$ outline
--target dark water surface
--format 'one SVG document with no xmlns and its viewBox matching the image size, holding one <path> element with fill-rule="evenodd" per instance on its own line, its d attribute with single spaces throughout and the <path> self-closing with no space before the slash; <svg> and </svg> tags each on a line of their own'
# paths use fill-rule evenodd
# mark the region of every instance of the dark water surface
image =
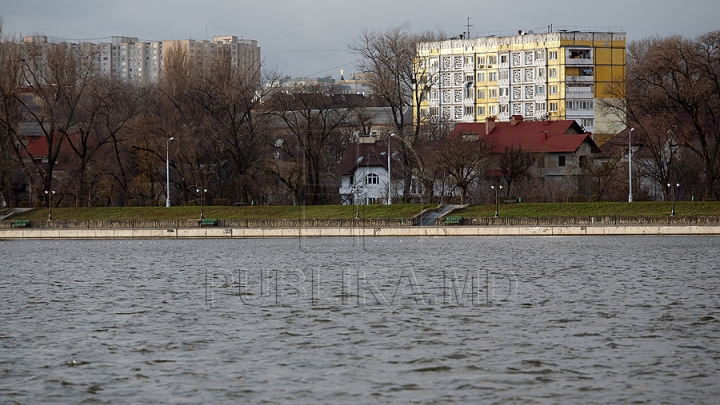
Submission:
<svg viewBox="0 0 720 405">
<path fill-rule="evenodd" d="M 260 240 L 112 241 L 0 241 L 0 403 L 424 403 L 584 404 L 595 403 L 718 403 L 720 388 L 720 237 L 661 237 L 343 238 Z"/>
</svg>

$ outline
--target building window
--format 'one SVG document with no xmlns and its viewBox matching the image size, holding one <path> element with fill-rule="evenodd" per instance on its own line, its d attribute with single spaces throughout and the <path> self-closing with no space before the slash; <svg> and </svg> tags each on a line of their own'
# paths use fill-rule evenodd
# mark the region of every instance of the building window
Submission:
<svg viewBox="0 0 720 405">
<path fill-rule="evenodd" d="M 479 106 L 477 110 L 477 115 L 480 116 L 485 116 L 485 114 L 486 108 L 483 106 Z"/>
<path fill-rule="evenodd" d="M 493 65 L 497 63 L 497 58 L 498 57 L 490 55 L 492 56 L 488 56 L 488 65 Z"/>
<path fill-rule="evenodd" d="M 545 90 L 544 86 L 537 86 L 536 89 L 536 94 L 539 95 L 543 95 L 545 94 Z"/>
<path fill-rule="evenodd" d="M 556 85 L 550 85 L 549 88 L 549 94 L 552 95 L 556 95 L 558 92 L 558 86 Z"/>
<path fill-rule="evenodd" d="M 496 82 L 497 80 L 497 72 L 491 72 L 489 73 L 488 74 L 488 78 L 490 82 Z"/>
<path fill-rule="evenodd" d="M 485 82 L 485 73 L 483 72 L 481 72 L 477 74 L 477 82 Z"/>
<path fill-rule="evenodd" d="M 558 110 L 558 103 L 556 102 L 552 102 L 550 103 L 549 104 L 549 112 L 557 112 Z"/>
<path fill-rule="evenodd" d="M 485 91 L 484 89 L 480 89 L 478 90 L 477 91 L 477 98 L 480 99 L 485 99 Z"/>
<path fill-rule="evenodd" d="M 477 61 L 478 67 L 484 67 L 486 59 L 485 56 L 481 56 L 477 58 Z"/>
<path fill-rule="evenodd" d="M 549 51 L 549 60 L 557 60 L 557 51 Z"/>
<path fill-rule="evenodd" d="M 508 63 L 508 55 L 504 54 L 502 55 L 500 55 L 500 63 Z"/>
<path fill-rule="evenodd" d="M 493 105 L 488 107 L 488 111 L 489 115 L 496 115 L 497 113 L 497 107 Z"/>
<path fill-rule="evenodd" d="M 589 100 L 585 101 L 572 101 L 568 100 L 567 102 L 566 100 L 566 109 L 571 110 L 592 110 L 593 108 L 593 101 Z"/>
<path fill-rule="evenodd" d="M 589 127 L 593 127 L 594 121 L 594 119 L 590 118 L 582 118 L 584 119 L 580 119 L 580 125 L 586 128 Z"/>
<path fill-rule="evenodd" d="M 497 89 L 490 89 L 488 90 L 489 98 L 497 98 Z"/>
<path fill-rule="evenodd" d="M 549 77 L 552 78 L 556 78 L 558 77 L 558 73 L 557 68 L 550 68 L 549 71 Z"/>
<path fill-rule="evenodd" d="M 371 173 L 367 175 L 365 179 L 365 184 L 379 184 L 379 177 L 378 175 L 374 173 Z"/>
<path fill-rule="evenodd" d="M 558 166 L 560 167 L 564 167 L 566 164 L 566 156 L 562 155 L 558 156 Z"/>
<path fill-rule="evenodd" d="M 438 100 L 438 92 L 436 91 L 431 91 L 430 94 L 430 100 L 434 100 L 432 101 Z"/>
<path fill-rule="evenodd" d="M 499 96 L 501 97 L 505 96 L 509 96 L 509 88 L 505 87 L 501 87 L 500 89 L 499 87 Z"/>
<path fill-rule="evenodd" d="M 474 107 L 470 106 L 466 106 L 465 109 L 465 115 L 473 115 L 474 113 Z"/>
</svg>

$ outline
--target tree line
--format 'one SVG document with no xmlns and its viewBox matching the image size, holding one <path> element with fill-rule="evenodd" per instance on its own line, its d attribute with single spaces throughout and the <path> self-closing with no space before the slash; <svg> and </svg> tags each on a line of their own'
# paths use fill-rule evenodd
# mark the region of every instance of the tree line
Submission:
<svg viewBox="0 0 720 405">
<path fill-rule="evenodd" d="M 48 191 L 56 191 L 55 205 L 90 206 L 160 205 L 165 199 L 166 164 L 169 168 L 172 204 L 193 204 L 205 188 L 210 204 L 319 204 L 339 202 L 337 166 L 345 150 L 360 136 L 378 130 L 368 108 L 380 106 L 389 111 L 389 126 L 383 129 L 396 150 L 406 197 L 418 186 L 425 201 L 440 200 L 444 195 L 455 194 L 464 202 L 486 202 L 490 195 L 484 184 L 505 183 L 505 194 L 549 195 L 546 187 L 529 173 L 537 157 L 522 151 L 522 145 L 492 157 L 490 145 L 479 142 L 469 143 L 445 137 L 451 128 L 448 124 L 423 120 L 419 104 L 436 84 L 422 65 L 414 62 L 418 42 L 445 39 L 442 33 L 413 34 L 396 27 L 383 31 L 363 31 L 348 48 L 358 56 L 359 70 L 372 74 L 372 98 L 344 94 L 340 87 L 325 83 L 278 87 L 280 73 L 232 67 L 229 54 L 220 53 L 211 59 L 197 60 L 180 47 L 164 50 L 163 73 L 160 82 L 140 87 L 99 74 L 97 51 L 91 44 L 33 44 L 5 38 L 0 46 L 0 193 L 9 204 L 47 205 Z M 645 39 L 628 45 L 627 84 L 613 90 L 621 102 L 607 103 L 606 107 L 635 129 L 636 140 L 658 157 L 638 163 L 640 175 L 661 184 L 702 182 L 701 193 L 706 199 L 719 195 L 720 163 L 717 156 L 720 85 L 719 32 L 690 40 L 679 37 Z M 623 182 L 622 148 L 613 156 L 584 165 L 585 186 L 571 194 L 585 193 L 589 199 L 618 199 Z M 41 144 L 30 144 L 27 140 L 43 138 Z"/>
</svg>

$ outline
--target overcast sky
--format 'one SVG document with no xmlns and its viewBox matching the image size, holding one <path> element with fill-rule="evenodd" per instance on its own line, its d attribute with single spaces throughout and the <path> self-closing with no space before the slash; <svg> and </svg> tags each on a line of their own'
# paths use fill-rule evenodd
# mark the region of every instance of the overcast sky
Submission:
<svg viewBox="0 0 720 405">
<path fill-rule="evenodd" d="M 545 32 L 551 23 L 556 28 L 626 31 L 629 41 L 646 37 L 679 34 L 690 38 L 720 28 L 720 0 L 598 0 L 594 1 L 524 0 L 502 1 L 458 0 L 451 1 L 433 0 L 215 0 L 208 1 L 174 0 L 0 0 L 0 15 L 4 20 L 3 33 L 17 36 L 43 33 L 51 38 L 98 42 L 109 41 L 110 36 L 131 36 L 146 40 L 181 39 L 211 39 L 215 35 L 230 35 L 257 40 L 262 52 L 265 67 L 274 68 L 289 76 L 338 76 L 341 68 L 348 74 L 356 71 L 354 64 L 355 56 L 349 53 L 347 45 L 355 40 L 363 29 L 384 30 L 393 26 L 402 26 L 414 32 L 442 31 L 451 36 L 466 32 L 469 17 L 471 37 L 490 35 L 511 35 L 519 30 Z"/>
</svg>

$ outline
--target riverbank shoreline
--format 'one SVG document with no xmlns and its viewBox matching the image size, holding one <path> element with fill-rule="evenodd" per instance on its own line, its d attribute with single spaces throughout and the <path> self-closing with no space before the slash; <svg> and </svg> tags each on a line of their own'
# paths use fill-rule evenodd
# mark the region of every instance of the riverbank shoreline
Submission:
<svg viewBox="0 0 720 405">
<path fill-rule="evenodd" d="M 35 239 L 215 239 L 293 238 L 344 237 L 397 237 L 512 236 L 599 236 L 674 235 L 720 235 L 720 225 L 686 225 L 628 224 L 626 225 L 558 225 L 536 226 L 412 226 L 390 227 L 317 227 L 249 228 L 227 227 L 182 228 L 104 229 L 77 229 L 23 228 L 0 229 L 0 240 Z"/>
</svg>

